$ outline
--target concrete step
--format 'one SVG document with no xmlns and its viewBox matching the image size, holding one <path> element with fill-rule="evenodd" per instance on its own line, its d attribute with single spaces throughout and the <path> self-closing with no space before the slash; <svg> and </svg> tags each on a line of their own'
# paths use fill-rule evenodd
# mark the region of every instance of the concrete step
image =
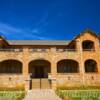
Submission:
<svg viewBox="0 0 100 100">
<path fill-rule="evenodd" d="M 32 89 L 41 89 L 39 88 L 44 89 L 50 89 L 51 88 L 51 84 L 49 80 L 47 79 L 32 79 Z"/>
<path fill-rule="evenodd" d="M 38 89 L 33 89 L 35 90 L 28 91 L 28 92 L 25 98 L 23 99 L 26 100 L 62 100 L 54 93 L 56 92 L 50 89 L 40 89 L 42 90 Z"/>
</svg>

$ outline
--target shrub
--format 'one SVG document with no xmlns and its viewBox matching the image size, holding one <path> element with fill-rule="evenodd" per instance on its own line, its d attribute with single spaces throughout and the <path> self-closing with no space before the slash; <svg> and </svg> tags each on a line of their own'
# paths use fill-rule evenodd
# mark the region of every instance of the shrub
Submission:
<svg viewBox="0 0 100 100">
<path fill-rule="evenodd" d="M 25 91 L 0 91 L 0 100 L 22 100 L 23 99 L 25 95 Z"/>
<path fill-rule="evenodd" d="M 26 89 L 23 87 L 0 87 L 0 91 L 24 91 Z"/>
<path fill-rule="evenodd" d="M 59 97 L 60 96 L 63 100 L 66 96 L 67 97 L 71 98 L 71 100 L 100 100 L 100 90 L 57 90 L 56 93 Z M 69 98 L 69 100 L 70 100 L 70 99 Z"/>
<path fill-rule="evenodd" d="M 59 86 L 58 85 L 57 90 L 86 90 L 95 89 L 99 90 L 100 88 L 100 86 L 78 86 L 74 87 L 76 86 L 70 87 L 66 86 L 62 85 L 63 86 Z"/>
</svg>

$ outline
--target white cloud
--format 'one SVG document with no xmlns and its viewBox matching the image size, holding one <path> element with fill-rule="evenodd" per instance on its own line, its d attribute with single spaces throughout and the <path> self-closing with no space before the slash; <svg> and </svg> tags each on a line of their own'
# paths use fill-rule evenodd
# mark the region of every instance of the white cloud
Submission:
<svg viewBox="0 0 100 100">
<path fill-rule="evenodd" d="M 48 25 L 48 19 L 49 15 L 47 11 L 46 13 L 44 13 L 42 17 L 41 16 L 40 20 L 37 21 L 35 25 L 36 26 L 32 28 L 34 29 L 31 30 L 32 33 L 39 34 L 44 33 L 45 28 L 44 27 Z"/>
<path fill-rule="evenodd" d="M 8 24 L 2 23 L 0 21 L 0 32 L 4 34 L 5 36 L 9 36 L 10 38 L 10 36 L 15 37 L 19 38 L 17 37 L 22 37 L 22 39 L 31 39 L 29 38 L 34 39 L 44 40 L 48 38 L 41 36 L 41 31 L 37 28 L 32 29 L 34 30 L 26 30 L 21 28 L 17 28 L 12 26 Z"/>
<path fill-rule="evenodd" d="M 35 29 L 37 28 L 34 29 L 30 32 L 34 33 L 38 33 L 36 34 L 40 33 L 39 29 Z"/>
<path fill-rule="evenodd" d="M 0 32 L 6 34 L 18 33 L 22 32 L 22 30 L 11 26 L 7 24 L 1 23 L 0 24 Z"/>
<path fill-rule="evenodd" d="M 44 24 L 48 22 L 49 13 L 47 12 L 46 11 L 37 23 L 36 22 L 36 27 L 41 28 L 39 27 L 46 25 Z"/>
</svg>

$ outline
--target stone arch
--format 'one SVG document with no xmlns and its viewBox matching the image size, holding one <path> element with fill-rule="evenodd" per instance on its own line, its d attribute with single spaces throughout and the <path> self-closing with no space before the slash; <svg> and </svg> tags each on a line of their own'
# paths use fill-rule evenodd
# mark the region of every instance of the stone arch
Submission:
<svg viewBox="0 0 100 100">
<path fill-rule="evenodd" d="M 44 57 L 31 57 L 29 61 L 30 64 L 31 61 L 40 60 L 44 60 L 50 62 L 51 62 L 51 59 L 47 57 L 42 58 Z"/>
<path fill-rule="evenodd" d="M 29 62 L 28 72 L 31 73 L 31 77 L 34 78 L 47 78 L 48 77 L 48 73 L 51 73 L 51 64 L 48 60 L 42 59 L 36 59 Z"/>
<path fill-rule="evenodd" d="M 23 61 L 24 60 L 14 57 L 16 58 L 12 57 L 7 57 L 9 58 L 5 57 L 7 58 L 3 57 L 5 58 L 1 58 L 0 61 L 1 62 L 8 60 L 13 60 L 18 61 L 22 63 Z"/>
<path fill-rule="evenodd" d="M 85 70 L 86 73 L 93 72 L 98 72 L 97 63 L 96 61 L 92 59 L 89 59 L 84 62 Z"/>
<path fill-rule="evenodd" d="M 58 61 L 57 66 L 57 72 L 60 73 L 78 73 L 79 71 L 79 63 L 77 61 L 70 59 L 65 59 Z"/>
<path fill-rule="evenodd" d="M 14 74 L 21 74 L 22 72 L 22 64 L 23 66 L 22 62 L 18 61 L 20 60 L 11 59 L 7 59 L 0 62 L 0 73 L 11 74 L 11 73 Z"/>
<path fill-rule="evenodd" d="M 57 56 L 55 60 L 56 64 L 57 63 L 62 60 L 72 60 L 78 62 L 79 60 L 79 59 L 74 57 L 73 59 L 73 56 L 67 57 L 65 54 L 65 58 L 63 55 L 63 58 L 61 54 L 60 56 Z"/>
</svg>

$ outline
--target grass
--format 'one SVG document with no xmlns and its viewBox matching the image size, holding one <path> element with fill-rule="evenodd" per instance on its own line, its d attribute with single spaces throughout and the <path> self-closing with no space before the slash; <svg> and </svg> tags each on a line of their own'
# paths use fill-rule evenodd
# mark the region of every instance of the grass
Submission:
<svg viewBox="0 0 100 100">
<path fill-rule="evenodd" d="M 25 91 L 0 91 L 0 100 L 22 100 L 23 99 L 25 95 Z"/>
<path fill-rule="evenodd" d="M 63 99 L 66 98 L 66 97 L 71 99 L 68 100 L 100 100 L 100 90 L 57 90 L 56 92 L 58 96 L 59 96 Z M 67 99 L 65 99 L 65 100 L 66 100 Z"/>
</svg>

